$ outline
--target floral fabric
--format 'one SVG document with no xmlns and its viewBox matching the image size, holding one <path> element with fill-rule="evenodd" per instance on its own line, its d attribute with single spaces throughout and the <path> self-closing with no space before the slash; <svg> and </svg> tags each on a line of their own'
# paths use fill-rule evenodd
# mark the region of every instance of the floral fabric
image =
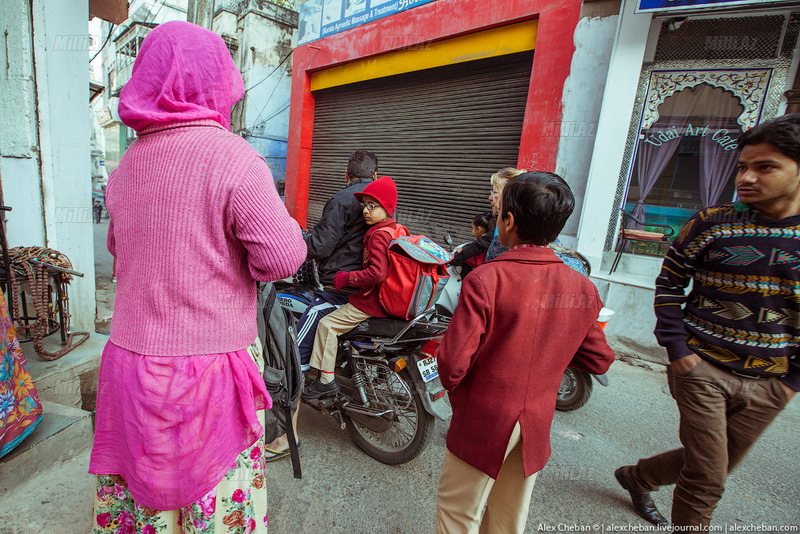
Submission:
<svg viewBox="0 0 800 534">
<path fill-rule="evenodd" d="M 0 458 L 8 453 L 30 434 L 42 419 L 42 407 L 17 338 L 7 307 L 4 295 L 0 291 L 0 353 Z"/>
<path fill-rule="evenodd" d="M 125 478 L 130 492 L 140 505 L 159 510 L 179 509 L 197 501 L 215 487 L 228 471 L 232 462 L 240 452 L 253 444 L 263 433 L 263 423 L 259 421 L 258 410 L 268 409 L 272 404 L 262 376 L 246 348 L 231 353 L 177 357 L 149 356 L 128 351 L 109 341 L 104 349 L 99 372 L 95 435 L 89 468 L 91 475 L 118 474 Z"/>
<path fill-rule="evenodd" d="M 131 495 L 123 478 L 117 475 L 97 475 L 97 489 L 94 500 L 94 515 L 93 534 L 107 533 L 124 534 L 266 534 L 268 529 L 267 492 L 265 481 L 265 462 L 263 458 L 264 443 L 262 437 L 238 455 L 234 464 L 215 488 L 198 500 L 183 508 L 166 511 L 153 511 L 139 505 Z M 261 344 L 258 340 L 246 350 L 258 366 L 259 373 L 263 373 L 264 364 Z M 263 428 L 264 422 L 264 411 L 258 411 L 258 418 Z"/>
<path fill-rule="evenodd" d="M 265 444 L 260 440 L 240 453 L 231 469 L 216 487 L 197 501 L 180 509 L 156 512 L 141 507 L 130 494 L 123 478 L 116 475 L 98 475 L 94 503 L 94 517 L 93 534 L 109 533 L 120 534 L 266 534 L 268 529 L 267 492 L 265 481 L 265 463 L 262 456 Z"/>
</svg>

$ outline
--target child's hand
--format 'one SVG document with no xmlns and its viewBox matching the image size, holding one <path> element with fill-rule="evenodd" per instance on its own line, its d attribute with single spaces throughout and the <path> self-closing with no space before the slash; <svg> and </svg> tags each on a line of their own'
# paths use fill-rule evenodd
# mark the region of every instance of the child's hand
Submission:
<svg viewBox="0 0 800 534">
<path fill-rule="evenodd" d="M 335 288 L 338 290 L 343 288 L 348 285 L 348 272 L 342 271 L 338 271 L 333 280 Z"/>
</svg>

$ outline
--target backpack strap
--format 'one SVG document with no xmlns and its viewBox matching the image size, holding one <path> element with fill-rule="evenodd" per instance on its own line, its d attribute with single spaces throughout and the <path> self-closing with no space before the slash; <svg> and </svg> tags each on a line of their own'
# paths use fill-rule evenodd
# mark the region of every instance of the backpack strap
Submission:
<svg viewBox="0 0 800 534">
<path fill-rule="evenodd" d="M 272 409 L 282 409 L 286 423 L 286 432 L 294 474 L 294 478 L 302 479 L 302 474 L 299 456 L 299 451 L 295 434 L 292 415 L 292 402 L 285 403 L 281 401 L 280 405 L 274 405 Z M 265 320 L 268 326 L 269 320 L 268 315 L 276 304 L 277 296 L 277 290 L 273 284 L 270 284 L 270 291 L 268 295 L 264 300 L 262 311 Z M 266 336 L 266 343 L 262 346 L 265 359 L 269 351 L 278 352 L 278 348 L 274 346 L 271 336 Z M 290 338 L 288 342 L 296 343 L 295 338 Z M 288 368 L 283 368 L 284 373 L 288 372 Z M 261 289 L 258 295 L 262 295 Z M 286 335 L 290 335 L 289 331 Z"/>
<path fill-rule="evenodd" d="M 302 474 L 300 462 L 298 445 L 294 431 L 294 427 L 291 409 L 291 405 L 283 406 L 284 415 L 287 422 L 287 430 L 286 430 L 293 469 L 294 478 L 298 479 L 302 479 Z"/>
<path fill-rule="evenodd" d="M 386 233 L 390 235 L 392 240 L 402 237 L 410 235 L 410 234 L 407 228 L 399 223 L 395 223 L 393 227 L 386 226 L 386 227 L 379 228 L 376 232 L 382 232 Z"/>
</svg>

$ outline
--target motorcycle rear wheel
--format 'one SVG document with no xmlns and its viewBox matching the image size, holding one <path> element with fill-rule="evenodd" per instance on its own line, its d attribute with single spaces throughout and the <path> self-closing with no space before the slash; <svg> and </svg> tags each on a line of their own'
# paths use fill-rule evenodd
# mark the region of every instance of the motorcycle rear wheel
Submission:
<svg viewBox="0 0 800 534">
<path fill-rule="evenodd" d="M 588 400 L 591 394 L 593 386 L 591 375 L 579 370 L 568 368 L 564 372 L 561 383 L 558 390 L 556 404 L 556 409 L 560 411 L 573 411 L 583 406 Z"/>
<path fill-rule="evenodd" d="M 344 417 L 348 432 L 356 445 L 369 456 L 387 465 L 396 465 L 406 463 L 417 457 L 426 445 L 435 422 L 434 416 L 430 414 L 425 410 L 420 397 L 413 384 L 407 376 L 400 374 L 400 378 L 405 382 L 411 392 L 411 401 L 408 407 L 389 415 L 385 416 L 391 423 L 385 431 L 377 432 L 368 428 L 352 418 L 345 415 Z"/>
</svg>

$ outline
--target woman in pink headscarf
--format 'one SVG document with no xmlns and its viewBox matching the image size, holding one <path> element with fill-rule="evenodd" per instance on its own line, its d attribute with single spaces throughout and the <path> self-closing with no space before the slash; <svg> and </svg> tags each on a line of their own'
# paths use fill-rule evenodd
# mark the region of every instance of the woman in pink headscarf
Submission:
<svg viewBox="0 0 800 534">
<path fill-rule="evenodd" d="M 229 131 L 231 107 L 244 95 L 242 80 L 222 39 L 212 32 L 186 22 L 169 22 L 154 28 L 144 41 L 129 81 L 121 93 L 119 109 L 122 122 L 136 130 L 138 136 L 109 180 L 106 197 L 110 220 L 107 246 L 117 260 L 117 289 L 112 331 L 101 362 L 95 436 L 89 472 L 98 475 L 94 531 L 137 533 L 196 532 L 266 532 L 266 492 L 259 411 L 272 406 L 255 361 L 247 349 L 256 337 L 256 280 L 269 281 L 292 275 L 307 255 L 299 225 L 291 219 L 276 193 L 266 161 L 245 141 Z"/>
</svg>

